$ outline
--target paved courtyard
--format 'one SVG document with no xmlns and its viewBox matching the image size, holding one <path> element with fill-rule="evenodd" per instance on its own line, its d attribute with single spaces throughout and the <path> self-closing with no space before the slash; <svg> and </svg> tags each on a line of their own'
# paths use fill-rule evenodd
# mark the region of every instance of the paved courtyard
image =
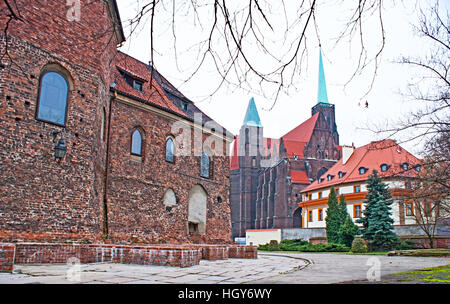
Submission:
<svg viewBox="0 0 450 304">
<path fill-rule="evenodd" d="M 83 265 L 15 265 L 14 274 L 0 274 L 0 284 L 25 284 L 36 283 L 51 284 L 55 283 L 112 284 L 116 283 L 131 284 L 169 284 L 173 283 L 184 284 L 215 284 L 268 283 L 283 284 L 310 283 L 314 284 L 327 283 L 337 283 L 346 281 L 366 279 L 369 270 L 378 268 L 381 275 L 449 264 L 450 260 L 446 258 L 396 257 L 361 255 L 298 253 L 260 253 L 257 260 L 239 259 L 233 259 L 217 261 L 210 261 L 202 260 L 199 265 L 187 268 L 183 268 L 160 266 L 150 266 L 102 263 Z"/>
</svg>

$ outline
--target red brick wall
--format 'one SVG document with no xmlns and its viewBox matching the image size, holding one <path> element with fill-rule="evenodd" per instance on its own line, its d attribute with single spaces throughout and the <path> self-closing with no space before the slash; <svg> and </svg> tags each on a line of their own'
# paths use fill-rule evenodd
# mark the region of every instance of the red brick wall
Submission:
<svg viewBox="0 0 450 304">
<path fill-rule="evenodd" d="M 8 272 L 12 273 L 13 269 L 15 248 L 14 244 L 8 244 L 0 243 L 0 273 L 4 272 Z"/>
<path fill-rule="evenodd" d="M 88 263 L 94 263 L 105 262 L 148 265 L 166 265 L 182 267 L 187 267 L 197 265 L 200 259 L 197 249 L 187 246 L 167 246 L 163 245 L 147 246 L 104 245 L 80 245 L 58 244 L 38 244 L 27 243 L 16 245 L 16 251 L 15 264 L 44 264 L 67 263 L 70 258 L 78 258 L 81 264 Z"/>
<path fill-rule="evenodd" d="M 108 221 L 110 237 L 115 241 L 129 241 L 137 243 L 179 243 L 188 241 L 206 243 L 231 243 L 231 228 L 229 202 L 229 176 L 228 157 L 216 156 L 212 158 L 212 175 L 210 179 L 200 177 L 200 157 L 192 156 L 176 156 L 174 163 L 165 162 L 165 142 L 175 120 L 114 100 L 112 104 L 110 144 L 110 157 L 108 179 Z M 190 237 L 188 233 L 188 216 L 189 190 L 196 185 L 201 185 L 207 193 L 207 211 L 206 232 L 204 236 Z M 137 126 L 142 130 L 143 138 L 143 156 L 139 161 L 130 154 L 131 136 L 133 131 Z M 178 202 L 170 211 L 166 210 L 163 201 L 164 194 L 170 188 L 174 191 Z M 219 195 L 222 199 L 221 204 L 216 200 Z M 191 148 L 195 146 L 192 141 Z"/>
<path fill-rule="evenodd" d="M 73 241 L 100 242 L 104 237 L 104 202 L 106 167 L 106 142 L 100 139 L 101 116 L 104 108 L 108 117 L 110 100 L 109 86 L 116 53 L 115 39 L 111 30 L 111 22 L 104 1 L 93 1 L 88 5 L 82 1 L 81 20 L 69 22 L 66 17 L 69 8 L 65 0 L 53 1 L 17 1 L 21 15 L 27 22 L 14 21 L 10 24 L 8 44 L 2 30 L 0 36 L 0 53 L 4 52 L 7 44 L 9 57 L 4 57 L 0 66 L 0 169 L 2 180 L 0 187 L 0 241 L 19 241 L 48 242 Z M 190 241 L 216 243 L 232 241 L 228 192 L 228 157 L 214 157 L 211 180 L 200 178 L 200 157 L 177 158 L 175 164 L 165 163 L 164 151 L 166 135 L 170 135 L 171 119 L 112 101 L 114 106 L 110 129 L 111 147 L 107 198 L 109 233 L 112 242 L 137 243 L 186 242 Z M 41 70 L 49 64 L 55 64 L 66 70 L 73 82 L 73 89 L 69 92 L 66 127 L 62 127 L 40 121 L 35 119 Z M 192 239 L 188 234 L 187 213 L 189 190 L 195 185 L 201 185 L 208 194 L 206 234 Z M 131 130 L 139 124 L 145 131 L 144 161 L 140 163 L 131 161 L 129 153 Z M 61 131 L 68 149 L 65 157 L 60 163 L 54 159 L 51 131 Z M 170 211 L 166 210 L 162 202 L 163 195 L 169 187 L 175 191 L 179 204 Z M 7 22 L 5 2 L 0 2 L 0 24 Z M 216 202 L 219 195 L 223 203 Z"/>
<path fill-rule="evenodd" d="M 228 247 L 229 253 L 229 258 L 237 258 L 252 259 L 256 259 L 257 257 L 257 246 L 251 246 L 237 245 L 233 245 Z"/>
</svg>

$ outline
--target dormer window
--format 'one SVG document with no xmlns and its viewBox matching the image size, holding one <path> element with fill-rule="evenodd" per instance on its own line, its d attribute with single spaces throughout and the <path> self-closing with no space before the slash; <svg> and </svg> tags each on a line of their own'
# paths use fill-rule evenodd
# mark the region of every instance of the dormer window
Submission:
<svg viewBox="0 0 450 304">
<path fill-rule="evenodd" d="M 406 163 L 402 163 L 401 166 L 404 171 L 407 171 L 409 166 L 408 163 L 404 162 Z"/>
<path fill-rule="evenodd" d="M 419 172 L 421 171 L 421 165 L 416 165 L 415 168 L 416 171 Z"/>
<path fill-rule="evenodd" d="M 143 82 L 137 80 L 133 80 L 133 87 L 134 89 L 142 92 L 143 90 Z"/>
<path fill-rule="evenodd" d="M 388 170 L 389 166 L 386 164 L 381 164 L 380 168 L 382 172 L 386 172 Z"/>
<path fill-rule="evenodd" d="M 124 78 L 127 83 L 134 89 L 138 91 L 143 91 L 143 87 L 145 79 L 141 79 L 135 76 L 133 76 L 129 73 L 123 70 L 119 69 L 121 74 Z"/>
<path fill-rule="evenodd" d="M 368 169 L 369 168 L 364 167 L 360 167 L 359 170 L 359 174 L 362 175 L 366 173 Z"/>
<path fill-rule="evenodd" d="M 327 180 L 330 181 L 333 179 L 334 175 L 329 174 L 328 176 L 327 174 Z"/>
<path fill-rule="evenodd" d="M 341 178 L 345 175 L 346 172 L 340 171 L 338 173 L 338 177 Z"/>
</svg>

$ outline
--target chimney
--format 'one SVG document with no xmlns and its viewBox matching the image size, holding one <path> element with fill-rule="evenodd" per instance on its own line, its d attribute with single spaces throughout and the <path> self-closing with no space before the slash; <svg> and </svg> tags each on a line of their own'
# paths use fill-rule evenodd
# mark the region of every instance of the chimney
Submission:
<svg viewBox="0 0 450 304">
<path fill-rule="evenodd" d="M 343 145 L 342 148 L 342 162 L 344 166 L 353 153 L 355 148 L 354 145 L 350 146 Z"/>
</svg>

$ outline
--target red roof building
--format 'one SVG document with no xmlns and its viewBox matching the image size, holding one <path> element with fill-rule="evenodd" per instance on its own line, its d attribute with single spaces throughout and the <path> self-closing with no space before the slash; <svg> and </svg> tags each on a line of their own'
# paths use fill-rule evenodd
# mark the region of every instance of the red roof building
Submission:
<svg viewBox="0 0 450 304">
<path fill-rule="evenodd" d="M 231 189 L 230 193 L 232 217 L 233 238 L 245 236 L 246 229 L 257 229 L 290 228 L 300 227 L 301 209 L 297 205 L 300 200 L 300 191 L 319 178 L 340 159 L 342 150 L 339 144 L 339 137 L 335 120 L 335 105 L 328 103 L 322 63 L 320 60 L 319 95 L 318 103 L 312 108 L 311 117 L 278 139 L 268 138 L 263 137 L 263 124 L 259 117 L 254 98 L 250 100 L 240 132 L 233 143 L 230 160 L 230 177 Z"/>
<path fill-rule="evenodd" d="M 303 227 L 314 228 L 324 228 L 328 198 L 331 188 L 335 189 L 338 196 L 343 194 L 348 206 L 348 211 L 354 220 L 362 216 L 362 212 L 365 207 L 363 202 L 367 193 L 366 182 L 375 169 L 391 190 L 394 198 L 393 213 L 394 225 L 415 224 L 411 202 L 405 201 L 405 196 L 411 188 L 411 178 L 416 177 L 421 168 L 421 160 L 410 153 L 391 139 L 373 142 L 358 148 L 343 146 L 342 158 L 316 181 L 300 191 L 301 201 L 298 205 L 302 210 L 302 219 Z"/>
</svg>

